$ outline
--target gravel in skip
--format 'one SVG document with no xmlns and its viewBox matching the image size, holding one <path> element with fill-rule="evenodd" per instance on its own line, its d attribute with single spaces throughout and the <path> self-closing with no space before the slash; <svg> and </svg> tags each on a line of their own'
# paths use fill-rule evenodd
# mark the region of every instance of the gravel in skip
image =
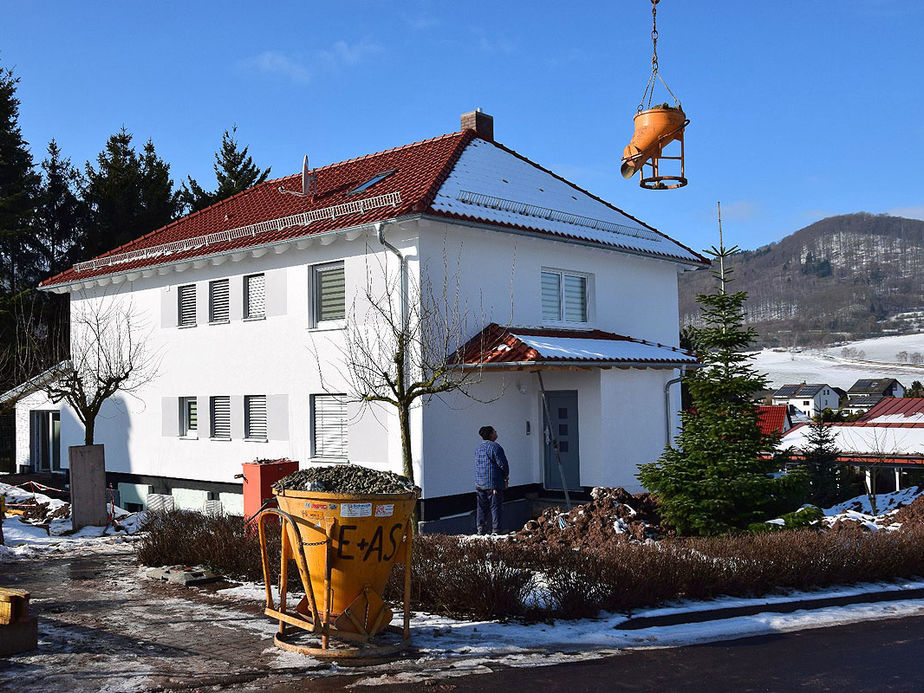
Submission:
<svg viewBox="0 0 924 693">
<path fill-rule="evenodd" d="M 352 464 L 345 464 L 298 470 L 282 478 L 272 486 L 278 490 L 288 490 L 311 491 L 358 495 L 367 494 L 403 494 L 413 490 L 419 494 L 420 489 L 412 484 L 408 478 L 391 472 L 380 471 Z"/>
</svg>

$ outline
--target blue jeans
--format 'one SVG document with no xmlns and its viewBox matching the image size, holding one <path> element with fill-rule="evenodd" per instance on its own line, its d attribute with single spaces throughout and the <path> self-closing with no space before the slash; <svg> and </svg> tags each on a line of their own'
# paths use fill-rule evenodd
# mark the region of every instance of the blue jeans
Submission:
<svg viewBox="0 0 924 693">
<path fill-rule="evenodd" d="M 476 526 L 479 534 L 487 533 L 488 529 L 487 523 L 488 515 L 490 512 L 491 522 L 491 527 L 494 532 L 501 532 L 502 514 L 503 492 L 501 489 L 486 489 L 478 488 L 476 491 L 477 500 L 476 515 Z"/>
</svg>

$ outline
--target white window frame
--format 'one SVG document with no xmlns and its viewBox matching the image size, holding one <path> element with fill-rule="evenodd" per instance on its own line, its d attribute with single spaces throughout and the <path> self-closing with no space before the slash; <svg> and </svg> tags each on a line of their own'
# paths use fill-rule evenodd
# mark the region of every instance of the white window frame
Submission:
<svg viewBox="0 0 924 693">
<path fill-rule="evenodd" d="M 199 422 L 198 403 L 197 397 L 193 396 L 179 397 L 179 437 L 183 439 L 198 439 L 198 426 Z M 190 429 L 189 422 L 189 403 L 196 403 L 196 429 Z"/>
<path fill-rule="evenodd" d="M 588 327 L 594 319 L 593 306 L 593 282 L 594 274 L 548 267 L 541 267 L 540 271 L 539 294 L 540 306 L 539 304 L 541 324 L 552 325 L 577 326 Z M 569 321 L 565 319 L 566 310 L 565 303 L 565 277 L 570 277 L 584 278 L 585 321 Z M 552 320 L 545 318 L 542 302 L 542 277 L 544 273 L 559 275 L 559 320 Z"/>
<path fill-rule="evenodd" d="M 197 288 L 195 283 L 177 286 L 177 327 L 184 329 L 191 328 L 197 326 Z M 192 322 L 188 323 L 183 323 L 183 302 L 184 290 L 191 290 L 192 312 Z"/>
<path fill-rule="evenodd" d="M 209 281 L 208 290 L 209 312 L 209 324 L 225 324 L 230 322 L 230 280 L 226 278 Z M 225 310 L 226 316 L 220 319 L 215 319 L 215 287 L 223 284 L 225 288 L 226 304 Z"/>
<path fill-rule="evenodd" d="M 320 283 L 317 275 L 322 272 L 338 268 L 344 271 L 344 289 L 346 289 L 346 280 L 345 265 L 343 261 L 333 261 L 309 266 L 309 301 L 311 324 L 312 328 L 321 329 L 339 329 L 346 326 L 346 290 L 344 297 L 344 318 L 329 320 L 319 320 L 319 303 L 320 297 L 319 293 Z"/>
<path fill-rule="evenodd" d="M 210 440 L 231 440 L 232 436 L 233 417 L 231 413 L 231 397 L 226 395 L 221 396 L 211 396 L 209 399 L 209 429 Z M 216 419 L 216 409 L 215 404 L 218 399 L 227 401 L 228 423 L 228 435 L 216 435 L 215 431 L 216 427 L 215 423 Z"/>
<path fill-rule="evenodd" d="M 340 463 L 347 463 L 349 454 L 349 434 L 348 415 L 346 409 L 346 394 L 318 393 L 310 395 L 309 399 L 310 425 L 310 449 L 312 461 L 328 461 Z M 344 409 L 342 422 L 343 432 L 343 454 L 339 455 L 318 449 L 317 430 L 317 406 L 319 398 L 332 399 L 342 404 Z"/>
<path fill-rule="evenodd" d="M 267 290 L 266 273 L 253 273 L 255 274 L 245 275 L 243 279 L 243 319 L 247 321 L 265 320 L 266 316 L 266 306 L 267 300 L 266 292 Z M 262 277 L 263 283 L 263 295 L 262 312 L 258 314 L 249 314 L 250 302 L 249 297 L 250 289 L 249 280 L 258 277 Z"/>
<path fill-rule="evenodd" d="M 266 395 L 246 395 L 244 398 L 244 422 L 245 440 L 253 442 L 268 442 L 268 416 L 267 399 Z M 263 430 L 262 435 L 254 435 L 252 430 L 251 408 L 251 404 L 256 399 L 262 399 L 263 405 Z"/>
</svg>

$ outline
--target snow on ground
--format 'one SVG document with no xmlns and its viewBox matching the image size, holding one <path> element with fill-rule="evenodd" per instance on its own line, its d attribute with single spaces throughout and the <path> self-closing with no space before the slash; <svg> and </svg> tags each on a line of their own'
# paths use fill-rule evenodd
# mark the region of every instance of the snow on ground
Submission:
<svg viewBox="0 0 924 693">
<path fill-rule="evenodd" d="M 776 388 L 788 383 L 826 383 L 846 390 L 860 378 L 892 377 L 907 387 L 914 380 L 924 380 L 924 365 L 898 364 L 896 354 L 902 351 L 924 353 L 924 333 L 909 335 L 884 337 L 817 349 L 778 350 L 766 349 L 755 353 L 753 363 L 758 372 L 767 374 L 771 387 Z M 865 352 L 865 359 L 843 357 L 842 352 L 846 348 Z"/>
<path fill-rule="evenodd" d="M 5 545 L 0 545 L 0 562 L 4 559 L 30 557 L 45 551 L 58 555 L 75 551 L 80 552 L 102 553 L 130 550 L 132 538 L 124 536 L 135 534 L 144 523 L 144 513 L 132 513 L 115 506 L 113 514 L 119 526 L 99 527 L 89 526 L 73 532 L 70 516 L 51 519 L 46 523 L 28 521 L 18 515 L 9 515 L 2 520 L 2 525 Z M 64 501 L 0 482 L 0 495 L 5 496 L 7 504 L 21 504 L 31 502 L 47 505 L 47 514 L 54 513 L 68 504 Z"/>
</svg>

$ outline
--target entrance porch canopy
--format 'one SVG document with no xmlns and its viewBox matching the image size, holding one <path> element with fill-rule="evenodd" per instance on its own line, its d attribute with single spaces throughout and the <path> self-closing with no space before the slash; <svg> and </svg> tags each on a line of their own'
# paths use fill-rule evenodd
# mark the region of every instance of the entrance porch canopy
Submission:
<svg viewBox="0 0 924 693">
<path fill-rule="evenodd" d="M 546 328 L 505 327 L 492 322 L 465 345 L 455 360 L 462 368 L 521 370 L 591 368 L 652 368 L 673 369 L 700 365 L 694 355 L 679 348 L 600 330 L 585 330 Z"/>
</svg>

